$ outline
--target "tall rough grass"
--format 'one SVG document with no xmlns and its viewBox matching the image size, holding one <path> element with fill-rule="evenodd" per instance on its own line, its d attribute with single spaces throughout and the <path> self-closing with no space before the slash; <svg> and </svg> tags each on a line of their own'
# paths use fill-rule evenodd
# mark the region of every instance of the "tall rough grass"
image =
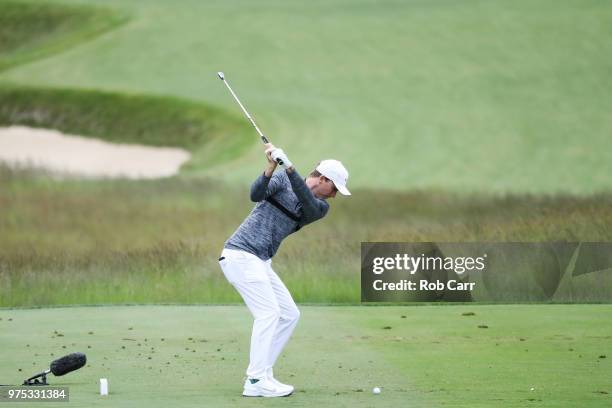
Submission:
<svg viewBox="0 0 612 408">
<path fill-rule="evenodd" d="M 214 181 L 176 178 L 156 181 L 101 181 L 55 180 L 37 173 L 1 169 L 0 177 L 0 306 L 54 304 L 142 303 L 157 302 L 182 303 L 220 303 L 240 300 L 224 279 L 216 261 L 225 240 L 239 224 L 252 206 L 246 189 L 230 188 Z M 359 302 L 360 241 L 433 241 L 456 242 L 479 241 L 533 241 L 558 240 L 609 241 L 612 237 L 612 195 L 603 195 L 585 198 L 567 196 L 545 197 L 523 196 L 460 196 L 428 191 L 402 193 L 357 190 L 350 199 L 331 199 L 331 210 L 327 218 L 305 228 L 285 241 L 272 264 L 285 281 L 298 302 Z M 610 281 L 608 274 L 602 273 L 599 278 L 583 276 L 579 287 L 572 289 L 565 284 L 555 301 L 600 301 L 609 294 L 596 292 L 597 286 Z"/>
</svg>

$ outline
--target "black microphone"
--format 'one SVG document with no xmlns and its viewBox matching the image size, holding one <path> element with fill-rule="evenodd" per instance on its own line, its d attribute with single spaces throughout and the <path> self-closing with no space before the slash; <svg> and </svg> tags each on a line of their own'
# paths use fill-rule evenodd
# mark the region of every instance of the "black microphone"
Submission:
<svg viewBox="0 0 612 408">
<path fill-rule="evenodd" d="M 56 376 L 62 376 L 70 372 L 77 370 L 86 364 L 86 355 L 83 353 L 72 353 L 55 360 L 51 363 L 50 368 L 25 380 L 24 381 L 23 385 L 48 385 L 46 379 L 46 375 L 51 372 Z M 42 382 L 37 379 L 42 377 Z"/>
<path fill-rule="evenodd" d="M 73 353 L 53 361 L 50 366 L 50 371 L 56 376 L 62 376 L 70 372 L 74 371 L 83 367 L 86 363 L 86 355 L 83 353 Z"/>
</svg>

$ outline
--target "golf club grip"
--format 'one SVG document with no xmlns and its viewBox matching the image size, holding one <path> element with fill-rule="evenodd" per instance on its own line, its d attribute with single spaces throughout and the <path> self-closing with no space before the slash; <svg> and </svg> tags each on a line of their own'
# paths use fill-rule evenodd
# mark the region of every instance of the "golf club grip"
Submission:
<svg viewBox="0 0 612 408">
<path fill-rule="evenodd" d="M 264 144 L 268 144 L 269 142 L 269 140 L 263 135 L 261 135 L 261 139 Z M 280 159 L 276 159 L 276 162 L 280 165 L 282 166 L 283 165 L 283 161 Z"/>
</svg>

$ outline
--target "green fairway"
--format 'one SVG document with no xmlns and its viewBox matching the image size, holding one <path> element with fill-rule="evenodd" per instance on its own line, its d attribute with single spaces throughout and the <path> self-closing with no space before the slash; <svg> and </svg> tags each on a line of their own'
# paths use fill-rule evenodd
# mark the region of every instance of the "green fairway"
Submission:
<svg viewBox="0 0 612 408">
<path fill-rule="evenodd" d="M 301 322 L 276 368 L 277 377 L 297 386 L 295 394 L 289 398 L 270 401 L 247 399 L 240 396 L 248 352 L 251 318 L 244 306 L 130 306 L 16 310 L 0 309 L 0 347 L 3 351 L 3 363 L 0 368 L 0 383 L 14 384 L 43 369 L 53 359 L 70 352 L 81 351 L 87 353 L 88 363 L 85 368 L 61 378 L 50 377 L 51 384 L 70 386 L 70 407 L 110 406 L 117 407 L 215 406 L 285 406 L 394 407 L 398 406 L 507 407 L 527 406 L 550 407 L 605 407 L 610 401 L 612 366 L 609 346 L 612 333 L 609 323 L 612 313 L 611 306 L 582 305 L 462 306 L 383 307 L 335 307 L 303 306 Z M 98 378 L 109 378 L 110 395 L 105 398 L 98 396 Z M 371 395 L 373 386 L 383 387 L 381 396 Z"/>
<path fill-rule="evenodd" d="M 583 194 L 611 189 L 612 151 L 608 145 L 612 127 L 612 94 L 608 77 L 612 65 L 611 38 L 612 3 L 598 0 L 488 1 L 333 1 L 300 3 L 281 1 L 247 2 L 76 0 L 69 3 L 105 5 L 131 15 L 130 23 L 58 55 L 2 72 L 0 79 L 25 84 L 97 89 L 177 96 L 209 103 L 240 112 L 215 74 L 222 69 L 270 139 L 283 147 L 304 173 L 323 157 L 340 157 L 351 171 L 353 187 L 395 189 L 434 188 L 462 191 L 547 193 L 560 191 Z M 241 159 L 213 168 L 189 171 L 246 184 L 261 167 L 259 148 L 254 146 Z"/>
<path fill-rule="evenodd" d="M 59 52 L 76 44 L 94 37 L 127 21 L 127 15 L 104 8 L 85 6 L 75 6 L 60 4 L 47 4 L 40 2 L 29 2 L 10 0 L 1 0 L 0 5 L 0 70 Z"/>
</svg>

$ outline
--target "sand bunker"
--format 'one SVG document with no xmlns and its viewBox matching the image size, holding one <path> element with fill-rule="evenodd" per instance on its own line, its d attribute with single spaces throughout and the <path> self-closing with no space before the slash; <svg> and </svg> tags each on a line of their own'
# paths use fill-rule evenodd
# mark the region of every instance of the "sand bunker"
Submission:
<svg viewBox="0 0 612 408">
<path fill-rule="evenodd" d="M 93 178 L 160 178 L 175 175 L 183 164 L 190 159 L 190 154 L 186 150 L 178 148 L 154 147 L 138 145 L 116 144 L 96 139 L 64 134 L 58 131 L 17 126 L 0 128 L 0 161 L 14 168 L 33 167 L 43 169 L 55 174 Z"/>
</svg>

